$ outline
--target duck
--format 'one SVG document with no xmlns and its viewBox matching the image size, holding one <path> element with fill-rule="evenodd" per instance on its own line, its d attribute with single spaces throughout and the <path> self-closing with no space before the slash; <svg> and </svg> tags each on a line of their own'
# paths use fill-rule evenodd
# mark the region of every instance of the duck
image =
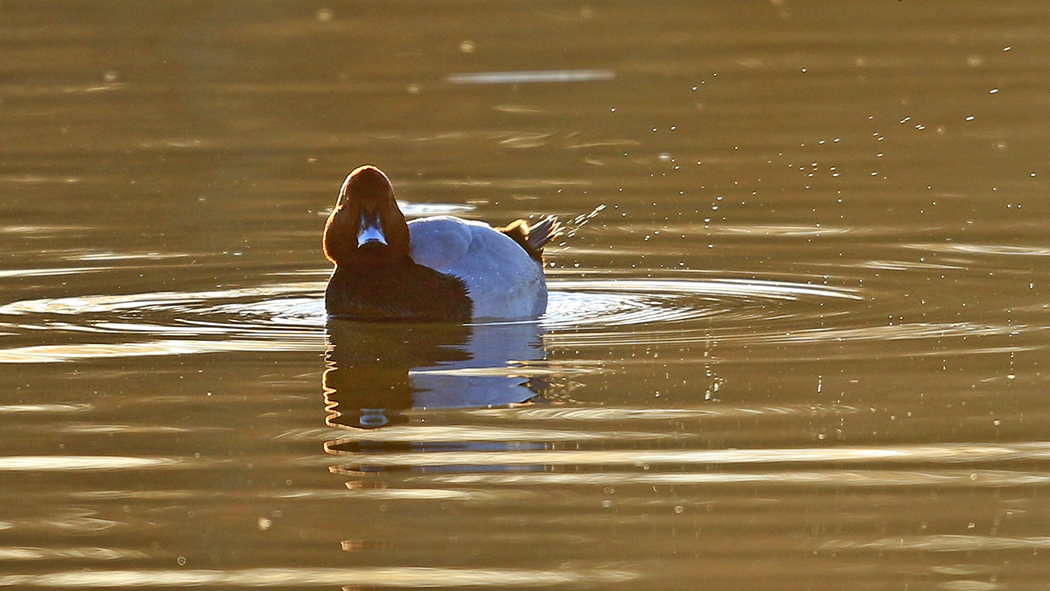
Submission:
<svg viewBox="0 0 1050 591">
<path fill-rule="evenodd" d="M 335 207 L 328 217 L 323 233 L 323 253 L 335 266 L 325 291 L 325 306 L 329 316 L 368 320 L 446 320 L 469 321 L 480 319 L 518 320 L 535 319 L 545 313 L 548 295 L 543 268 L 543 247 L 561 233 L 557 218 L 549 215 L 532 225 L 521 219 L 496 229 L 486 223 L 441 215 L 405 221 L 388 176 L 372 164 L 353 169 L 341 186 Z"/>
</svg>

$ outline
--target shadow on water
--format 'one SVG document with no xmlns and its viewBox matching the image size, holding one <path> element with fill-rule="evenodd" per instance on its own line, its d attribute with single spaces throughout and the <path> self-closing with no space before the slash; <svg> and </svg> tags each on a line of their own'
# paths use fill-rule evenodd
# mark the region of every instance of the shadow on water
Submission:
<svg viewBox="0 0 1050 591">
<path fill-rule="evenodd" d="M 527 363 L 544 360 L 543 328 L 536 322 L 466 325 L 455 323 L 367 323 L 332 318 L 327 323 L 328 348 L 323 383 L 329 426 L 374 428 L 407 422 L 406 412 L 413 408 L 432 409 L 501 406 L 525 402 L 542 395 L 545 383 L 528 375 Z"/>
</svg>

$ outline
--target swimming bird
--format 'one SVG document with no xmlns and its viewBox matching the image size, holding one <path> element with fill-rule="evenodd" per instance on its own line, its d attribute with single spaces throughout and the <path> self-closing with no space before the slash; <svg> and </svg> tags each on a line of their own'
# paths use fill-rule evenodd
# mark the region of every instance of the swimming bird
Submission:
<svg viewBox="0 0 1050 591">
<path fill-rule="evenodd" d="M 561 232 L 556 217 L 548 216 L 532 226 L 520 219 L 503 228 L 494 228 L 484 223 L 447 216 L 424 217 L 407 223 L 396 202 L 394 190 L 387 176 L 375 166 L 367 165 L 353 170 L 343 182 L 335 208 L 326 222 L 323 241 L 325 256 L 336 265 L 324 295 L 329 315 L 371 320 L 392 319 L 449 320 L 536 318 L 544 313 L 547 303 L 547 290 L 543 271 L 542 248 Z"/>
</svg>

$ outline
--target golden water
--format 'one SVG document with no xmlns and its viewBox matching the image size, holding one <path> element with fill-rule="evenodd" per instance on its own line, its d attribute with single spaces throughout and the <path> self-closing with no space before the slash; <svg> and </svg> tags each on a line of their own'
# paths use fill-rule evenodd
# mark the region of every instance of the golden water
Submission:
<svg viewBox="0 0 1050 591">
<path fill-rule="evenodd" d="M 409 2 L 395 3 L 6 3 L 0 6 L 0 553 L 0 586 L 15 588 L 382 588 L 825 589 L 866 588 L 978 590 L 1039 588 L 1050 582 L 1050 375 L 1050 206 L 1048 198 L 1050 8 L 1038 2 L 800 1 L 679 3 Z M 448 213 L 502 224 L 518 217 L 557 213 L 572 231 L 547 251 L 551 307 L 538 323 L 392 325 L 326 320 L 321 296 L 329 268 L 320 251 L 320 231 L 343 176 L 364 162 L 387 170 L 409 216 Z"/>
</svg>

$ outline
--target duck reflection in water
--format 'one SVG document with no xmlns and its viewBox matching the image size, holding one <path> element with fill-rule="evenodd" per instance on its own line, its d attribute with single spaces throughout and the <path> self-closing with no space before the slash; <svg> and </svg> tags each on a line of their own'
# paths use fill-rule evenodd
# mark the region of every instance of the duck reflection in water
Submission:
<svg viewBox="0 0 1050 591">
<path fill-rule="evenodd" d="M 407 412 L 413 409 L 439 409 L 502 406 L 529 401 L 545 392 L 545 384 L 530 378 L 517 365 L 544 359 L 541 328 L 538 322 L 524 322 L 469 325 L 451 322 L 410 323 L 353 321 L 332 317 L 327 324 L 328 348 L 323 382 L 329 426 L 346 428 L 376 428 L 408 421 Z"/>
</svg>

